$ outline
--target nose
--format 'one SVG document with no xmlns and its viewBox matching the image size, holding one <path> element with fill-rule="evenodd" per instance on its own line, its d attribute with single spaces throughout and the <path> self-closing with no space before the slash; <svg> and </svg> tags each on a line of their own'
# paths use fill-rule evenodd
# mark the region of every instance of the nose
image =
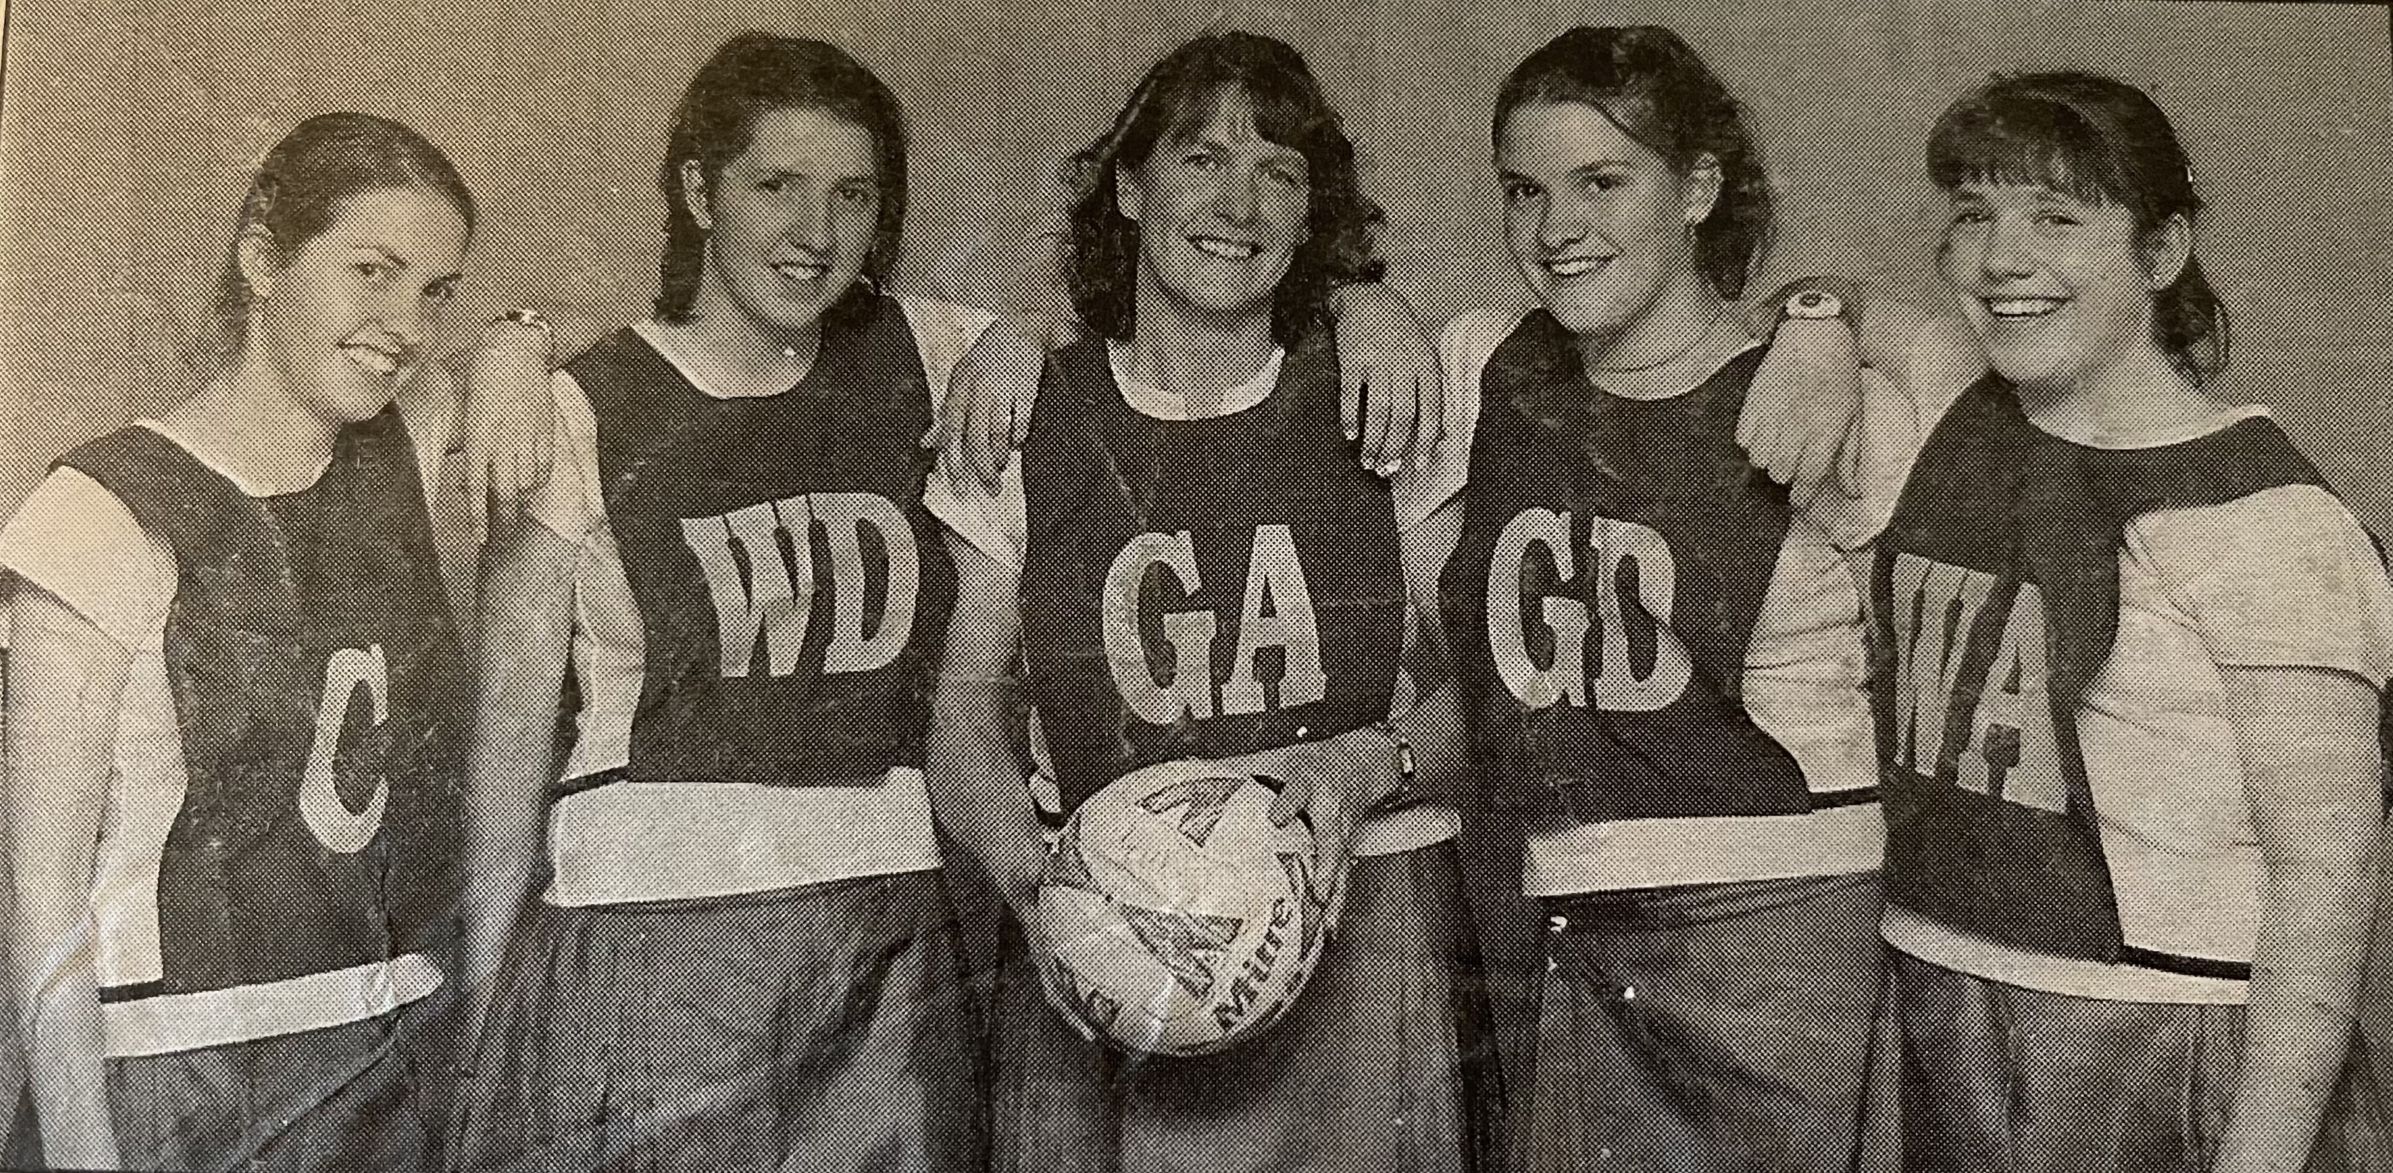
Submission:
<svg viewBox="0 0 2393 1173">
<path fill-rule="evenodd" d="M 424 337 L 427 314 L 426 300 L 422 291 L 409 282 L 395 282 L 378 310 L 378 319 L 383 328 L 401 343 L 412 349 L 420 347 Z"/>
<path fill-rule="evenodd" d="M 1558 253 L 1584 240 L 1590 235 L 1592 218 L 1586 201 L 1564 194 L 1551 197 L 1545 202 L 1540 225 L 1540 244 L 1550 254 Z"/>
<path fill-rule="evenodd" d="M 1988 278 L 2001 279 L 2023 277 L 2034 274 L 2037 267 L 2026 237 L 2026 226 L 1999 216 L 1988 228 L 1980 261 L 1981 270 Z"/>
<path fill-rule="evenodd" d="M 812 192 L 792 203 L 786 237 L 791 243 L 818 258 L 828 250 L 830 207 L 834 195 L 828 188 Z"/>
<path fill-rule="evenodd" d="M 1226 223 L 1243 228 L 1252 226 L 1259 216 L 1261 173 L 1253 168 L 1244 168 L 1224 176 L 1215 203 L 1217 212 Z"/>
</svg>

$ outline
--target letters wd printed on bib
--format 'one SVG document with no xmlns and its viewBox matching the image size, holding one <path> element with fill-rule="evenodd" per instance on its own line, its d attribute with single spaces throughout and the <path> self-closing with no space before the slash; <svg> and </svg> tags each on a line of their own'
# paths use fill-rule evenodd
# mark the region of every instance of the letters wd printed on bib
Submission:
<svg viewBox="0 0 2393 1173">
<path fill-rule="evenodd" d="M 564 794 L 551 809 L 551 842 L 557 873 L 545 899 L 561 906 L 727 895 L 940 866 L 919 761 L 919 658 L 942 631 L 953 582 L 941 544 L 924 539 L 916 488 L 903 469 L 845 468 L 837 450 L 854 439 L 843 428 L 771 426 L 768 434 L 808 437 L 824 451 L 730 467 L 722 454 L 746 451 L 720 432 L 763 429 L 753 413 L 829 410 L 785 395 L 743 400 L 712 391 L 703 366 L 646 324 L 620 334 L 554 377 L 560 462 L 530 508 L 536 522 L 576 543 L 574 668 L 583 698 Z M 922 377 L 903 381 L 935 412 L 949 372 L 992 317 L 947 304 L 899 297 L 851 344 L 875 348 L 871 360 L 818 366 L 817 378 L 912 365 Z M 675 425 L 644 429 L 645 410 L 626 406 L 603 433 L 592 401 L 607 396 L 586 381 L 628 363 L 639 368 L 622 381 L 686 391 L 689 409 L 655 413 Z M 637 501 L 626 516 L 665 519 L 627 532 L 608 518 L 613 497 Z M 886 412 L 888 428 L 922 410 L 911 404 Z M 775 480 L 802 473 L 812 479 L 804 489 Z M 806 722 L 767 718 L 796 709 Z"/>
<path fill-rule="evenodd" d="M 1583 450 L 1522 412 L 1512 388 L 1553 375 L 1541 366 L 1570 348 L 1550 316 L 1475 310 L 1456 318 L 1441 340 L 1451 431 L 1470 455 L 1470 494 L 1459 551 L 1440 592 L 1461 655 L 1483 657 L 1486 750 L 1515 760 L 1510 776 L 1551 778 L 1559 807 L 1530 840 L 1524 882 L 1530 895 L 1547 896 L 1661 886 L 1858 873 L 1878 868 L 1884 847 L 1863 681 L 1864 658 L 1858 580 L 1827 519 L 1787 510 L 1783 492 L 1756 479 L 1733 444 L 1736 404 L 1763 351 L 1750 349 L 1689 394 L 1644 403 L 1593 393 L 1573 397 L 1605 412 L 1618 442 L 1607 461 L 1668 450 L 1681 469 L 1600 469 Z M 1664 768 L 1640 782 L 1627 767 L 1639 760 Z M 1642 753 L 1618 748 L 1619 737 L 1646 744 Z M 1563 382 L 1585 387 L 1574 365 Z M 1602 511 L 1581 506 L 1618 497 Z"/>
</svg>

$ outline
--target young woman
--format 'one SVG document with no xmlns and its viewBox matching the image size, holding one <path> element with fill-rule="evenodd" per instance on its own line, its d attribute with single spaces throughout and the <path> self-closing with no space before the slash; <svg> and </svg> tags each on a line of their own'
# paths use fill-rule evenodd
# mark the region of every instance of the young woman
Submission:
<svg viewBox="0 0 2393 1173">
<path fill-rule="evenodd" d="M 1375 276 L 1370 232 L 1379 214 L 1356 189 L 1351 146 L 1298 53 L 1270 39 L 1228 32 L 1188 42 L 1148 70 L 1109 132 L 1074 160 L 1081 191 L 1071 238 L 1072 295 L 1092 334 L 1053 356 L 1022 451 L 998 495 L 959 475 L 933 480 L 931 505 L 947 523 L 960 579 L 932 736 L 931 779 L 955 838 L 986 866 L 1017 915 L 1028 909 L 1042 865 L 1042 831 L 1115 777 L 1154 763 L 1271 754 L 1290 781 L 1279 814 L 1310 813 L 1326 867 L 1355 856 L 1339 933 L 1287 1020 L 1229 1050 L 1197 1059 L 1126 1058 L 1079 1036 L 1045 1003 L 1019 928 L 999 996 L 996 1167 L 1003 1170 L 1468 1169 L 1483 1157 L 1483 1106 L 1476 1017 L 1458 1003 L 1455 974 L 1472 970 L 1452 851 L 1454 810 L 1421 800 L 1451 784 L 1461 751 L 1454 701 L 1437 654 L 1431 594 L 1457 512 L 1407 465 L 1392 488 L 1353 460 L 1339 422 L 1337 361 L 1320 339 L 1336 284 Z M 1032 716 L 1020 735 L 1011 719 L 1015 664 Z"/>
<path fill-rule="evenodd" d="M 930 458 L 918 445 L 956 359 L 989 318 L 958 307 L 881 294 L 906 207 L 905 127 L 896 100 L 866 68 L 828 44 L 746 33 L 724 44 L 693 78 L 675 111 L 658 181 L 670 210 L 655 318 L 612 334 L 555 373 L 556 461 L 522 525 L 499 541 L 484 599 L 483 687 L 473 752 L 473 929 L 468 974 L 485 1009 L 459 1163 L 466 1169 L 969 1170 L 980 1157 L 975 1038 L 921 765 L 932 657 L 953 597 L 953 572 L 919 496 Z M 563 678 L 571 662 L 581 702 L 561 780 L 552 759 Z M 548 877 L 504 980 L 493 980 L 536 870 Z"/>
<path fill-rule="evenodd" d="M 1952 200 L 1939 266 L 1992 371 L 1945 410 L 1918 458 L 1878 550 L 1871 586 L 1885 664 L 1875 690 L 1889 826 L 1887 939 L 1899 953 L 1894 987 L 1907 1058 L 1906 1169 L 2344 1170 L 2386 1160 L 2360 1116 L 2382 1110 L 2361 1062 L 2345 1073 L 2383 814 L 2378 695 L 2393 666 L 2393 599 L 2368 536 L 2261 408 L 2218 400 L 2207 385 L 2227 362 L 2227 318 L 2194 253 L 2201 198 L 2169 120 L 2141 90 L 2104 77 L 2064 73 L 1998 78 L 1944 113 L 1926 149 L 1930 174 Z"/>
<path fill-rule="evenodd" d="M 1860 1149 L 1885 954 L 1877 935 L 1883 831 L 1870 752 L 1860 597 L 1850 552 L 1871 535 L 1842 494 L 1812 494 L 1799 506 L 1739 447 L 1738 420 L 1757 373 L 1776 348 L 1819 362 L 1817 329 L 1846 330 L 1823 294 L 1796 301 L 1774 347 L 1748 336 L 1737 301 L 1769 238 L 1773 198 L 1738 103 L 1682 39 L 1664 28 L 1579 28 L 1531 54 L 1500 89 L 1492 128 L 1509 251 L 1542 307 L 1526 315 L 1470 312 L 1445 332 L 1450 431 L 1470 454 L 1460 540 L 1440 592 L 1491 799 L 1529 817 L 1523 886 L 1549 913 L 1548 961 L 1517 1162 L 1523 1169 L 1850 1170 Z"/>
<path fill-rule="evenodd" d="M 404 421 L 393 404 L 456 281 L 476 207 L 450 161 L 408 127 L 360 114 L 330 114 L 303 122 L 266 156 L 240 211 L 217 299 L 232 358 L 205 386 L 167 413 L 68 453 L 0 533 L 0 561 L 14 575 L 7 802 L 17 906 L 9 944 L 38 1120 L 49 1164 L 71 1168 L 343 1170 L 434 1166 L 442 1123 L 418 1045 L 437 1006 L 455 860 L 462 665 L 432 543 L 422 469 L 437 466 L 447 422 Z"/>
</svg>

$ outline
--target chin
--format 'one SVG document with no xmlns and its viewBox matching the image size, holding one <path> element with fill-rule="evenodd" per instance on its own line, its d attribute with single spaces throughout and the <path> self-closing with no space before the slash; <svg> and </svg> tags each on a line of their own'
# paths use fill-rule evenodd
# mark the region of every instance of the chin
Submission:
<svg viewBox="0 0 2393 1173">
<path fill-rule="evenodd" d="M 1613 307 L 1597 299 L 1578 296 L 1548 296 L 1544 302 L 1554 317 L 1574 336 L 1584 338 L 1603 338 L 1618 334 L 1625 326 L 1624 316 L 1616 312 Z"/>
</svg>

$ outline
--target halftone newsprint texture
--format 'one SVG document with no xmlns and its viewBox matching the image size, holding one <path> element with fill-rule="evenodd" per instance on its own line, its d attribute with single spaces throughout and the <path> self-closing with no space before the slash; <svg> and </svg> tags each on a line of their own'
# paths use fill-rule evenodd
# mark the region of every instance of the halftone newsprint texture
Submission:
<svg viewBox="0 0 2393 1173">
<path fill-rule="evenodd" d="M 2351 974 L 2383 887 L 2354 819 L 2351 691 L 2393 672 L 2393 602 L 2363 531 L 2393 535 L 2393 34 L 2384 5 L 2038 0 L 1645 0 L 1456 4 L 1406 0 L 794 0 L 0 0 L 0 598 L 0 899 L 0 1168 L 50 1168 L 95 1118 L 123 1163 L 175 1169 L 1390 1171 L 2297 1169 L 2251 1138 L 2317 1134 L 2311 1168 L 2393 1170 L 2393 939 Z M 1554 426 L 1526 375 L 1559 279 L 1506 223 L 1555 193 L 1497 175 L 1490 132 L 1505 75 L 1574 25 L 1669 27 L 1737 98 L 1777 201 L 1745 303 L 1812 276 L 1871 306 L 1977 323 L 1997 355 L 2022 318 L 2093 307 L 2106 270 L 2067 191 L 2033 193 L 2003 265 L 1938 263 L 1962 223 L 1923 153 L 1938 116 L 1995 75 L 2079 70 L 2128 82 L 2166 114 L 2204 207 L 2187 240 L 2232 320 L 2232 361 L 2203 388 L 2232 410 L 2191 429 L 2107 400 L 2077 464 L 2113 481 L 2036 496 L 2045 453 L 1992 382 L 1962 400 L 2026 456 L 1988 476 L 2046 504 L 1898 511 L 1899 543 L 1841 555 L 1761 481 L 1757 530 L 1674 525 L 1669 495 L 1546 496 L 1520 449 L 1449 454 L 1463 558 L 1527 551 L 1505 519 L 1553 518 L 1542 604 L 1483 566 L 1445 567 L 1445 666 L 1480 737 L 1453 784 L 1362 859 L 1311 999 L 1265 1036 L 1200 1059 L 1123 1057 L 1073 1035 L 1004 900 L 960 811 L 1027 810 L 943 793 L 927 693 L 1036 672 L 1056 611 L 1114 589 L 1101 562 L 1043 576 L 1027 566 L 1090 506 L 1040 486 L 1119 486 L 1144 514 L 1188 485 L 1192 418 L 1140 418 L 1133 347 L 1076 352 L 1134 407 L 1039 415 L 1144 445 L 1141 467 L 1074 467 L 1071 443 L 985 502 L 906 440 L 990 314 L 1072 316 L 1056 257 L 1073 232 L 1068 158 L 1105 134 L 1151 64 L 1193 38 L 1240 30 L 1293 45 L 1344 122 L 1390 287 L 1426 326 L 1484 439 Z M 908 182 L 901 243 L 863 311 L 824 318 L 815 365 L 783 381 L 885 398 L 726 409 L 730 359 L 678 348 L 654 318 L 669 202 L 658 184 L 676 99 L 718 46 L 749 29 L 838 45 L 903 104 Z M 1218 675 L 1262 672 L 1260 711 L 1294 696 L 1314 601 L 1344 592 L 1435 625 L 1437 566 L 1337 576 L 1338 545 L 1240 499 L 1233 553 L 1145 533 L 1123 638 L 1194 743 L 1276 750 L 1312 731 L 1212 734 L 1240 702 L 1173 684 L 1188 641 L 1211 640 Z M 478 210 L 467 249 L 443 233 L 454 190 L 416 164 L 345 191 L 434 193 L 435 206 L 340 203 L 330 281 L 454 267 L 454 295 L 401 332 L 262 309 L 304 284 L 302 258 L 260 251 L 229 302 L 250 335 L 229 342 L 219 297 L 271 149 L 310 117 L 343 110 L 403 123 L 449 160 Z M 488 617 L 555 637 L 515 729 L 554 741 L 554 834 L 531 866 L 485 1030 L 466 1040 L 462 950 L 446 927 L 465 847 L 475 689 Z M 495 542 L 555 540 L 560 607 L 485 596 L 467 475 L 446 375 L 510 306 L 544 315 L 576 378 L 559 382 L 552 479 Z M 1771 865 L 1769 818 L 1852 821 L 1821 779 L 1825 716 L 1776 712 L 1799 638 L 1780 589 L 1802 557 L 1831 584 L 1797 611 L 1848 633 L 1845 743 L 1899 828 L 1884 895 L 1865 870 Z M 153 422 L 241 367 L 311 387 L 420 359 L 400 413 L 349 424 L 304 477 L 278 441 Z M 1521 745 L 1603 784 L 1602 745 L 1696 747 L 1645 772 L 1666 780 L 1749 767 L 1729 728 L 1813 776 L 1793 807 L 1672 805 L 1557 816 Z M 1494 709 L 1584 705 L 1653 676 L 1716 594 L 1744 614 L 1694 742 L 1536 724 L 1509 743 L 1486 728 Z M 2046 111 L 1972 143 L 1993 159 L 2062 158 L 2057 187 L 2133 198 L 2135 140 Z M 1691 567 L 1785 545 L 1751 584 L 1660 586 L 1569 517 L 1601 499 Z M 1227 482 L 1300 487 L 1434 548 L 1414 488 L 1275 467 Z M 1555 450 L 1609 476 L 1629 452 L 1730 450 L 1623 407 Z M 941 667 L 948 609 L 971 615 L 1008 540 L 1006 645 L 980 678 Z M 1135 909 L 1136 940 L 1196 986 L 1235 971 L 1195 915 Z M 2014 710 L 2085 645 L 2119 652 L 2061 728 Z M 1528 677 L 1566 676 L 1571 615 L 1588 670 L 1533 702 L 1491 638 L 1502 593 Z M 734 657 L 824 683 L 785 710 L 736 691 Z M 2230 474 L 2150 455 L 2269 427 L 2299 451 L 2233 446 Z M 1034 761 L 1021 692 L 992 690 L 1000 761 Z M 2111 930 L 2108 954 L 2028 958 L 2081 912 Z M 2002 771 L 2031 773 L 2039 725 L 2062 799 L 2003 798 Z M 1247 451 L 1306 421 L 1257 413 L 1212 434 Z M 1084 665 L 1106 702 L 1137 707 L 1112 644 Z M 1674 388 L 1743 396 L 1733 353 Z M 1484 482 L 1509 486 L 1503 517 L 1472 516 Z M 1075 693 L 1042 712 L 1051 742 L 1078 713 Z M 2025 537 L 1973 547 L 1950 518 Z M 2038 553 L 2055 527 L 2101 556 Z M 2058 910 L 1988 910 L 1998 889 Z"/>
</svg>

